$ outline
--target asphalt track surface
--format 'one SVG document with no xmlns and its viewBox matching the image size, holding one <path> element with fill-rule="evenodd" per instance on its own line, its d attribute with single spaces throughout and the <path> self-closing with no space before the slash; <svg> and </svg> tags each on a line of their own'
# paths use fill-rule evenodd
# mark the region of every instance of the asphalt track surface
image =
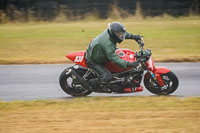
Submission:
<svg viewBox="0 0 200 133">
<path fill-rule="evenodd" d="M 23 100 L 28 100 L 51 99 L 70 99 L 74 97 L 68 95 L 60 88 L 59 83 L 59 77 L 61 72 L 66 68 L 74 64 L 44 64 L 42 65 L 0 65 L 0 100 L 4 101 Z M 183 97 L 200 96 L 200 86 L 199 88 L 200 80 L 200 63 L 156 63 L 156 66 L 164 66 L 170 68 L 178 76 L 179 80 L 179 88 L 170 96 Z M 90 97 L 101 96 L 140 96 L 156 96 L 149 92 L 145 89 L 143 92 L 127 94 L 107 94 L 103 93 L 99 94 L 97 93 L 93 93 L 89 95 Z"/>
</svg>

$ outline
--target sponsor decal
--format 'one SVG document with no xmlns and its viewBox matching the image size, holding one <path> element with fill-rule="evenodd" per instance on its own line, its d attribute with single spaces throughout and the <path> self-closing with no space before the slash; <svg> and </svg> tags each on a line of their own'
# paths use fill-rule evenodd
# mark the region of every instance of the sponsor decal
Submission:
<svg viewBox="0 0 200 133">
<path fill-rule="evenodd" d="M 85 56 L 76 56 L 75 60 L 73 61 L 76 62 L 82 62 L 84 57 Z"/>
</svg>

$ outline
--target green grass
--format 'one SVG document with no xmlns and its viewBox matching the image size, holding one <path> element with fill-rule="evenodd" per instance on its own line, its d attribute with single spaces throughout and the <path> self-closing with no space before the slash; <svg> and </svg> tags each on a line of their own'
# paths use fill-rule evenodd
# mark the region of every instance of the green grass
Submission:
<svg viewBox="0 0 200 133">
<path fill-rule="evenodd" d="M 60 23 L 30 23 L 18 24 L 20 23 L 12 24 L 4 24 L 0 25 L 0 64 L 31 63 L 63 63 L 69 61 L 65 58 L 65 54 L 74 51 L 85 50 L 92 39 L 102 32 L 107 26 L 108 20 L 102 21 L 83 21 Z M 126 27 L 128 32 L 136 34 L 140 34 L 145 36 L 145 48 L 150 48 L 153 53 L 153 58 L 158 61 L 200 61 L 200 21 L 199 17 L 194 19 L 183 19 L 161 20 L 156 20 L 150 19 L 144 20 L 132 21 L 132 19 L 121 21 Z M 138 46 L 134 41 L 130 40 L 125 40 L 123 44 L 117 45 L 121 48 L 128 48 L 134 50 L 138 50 Z"/>
<path fill-rule="evenodd" d="M 69 100 L 52 100 L 48 101 L 44 100 L 32 101 L 22 101 L 4 102 L 0 102 L 0 130 L 2 133 L 6 132 L 13 133 L 40 133 L 44 132 L 53 133 L 71 132 L 82 133 L 122 133 L 126 132 L 143 133 L 186 133 L 190 132 L 195 133 L 199 133 L 200 115 L 200 97 L 192 98 L 161 97 L 141 97 L 96 97 L 76 98 Z"/>
</svg>

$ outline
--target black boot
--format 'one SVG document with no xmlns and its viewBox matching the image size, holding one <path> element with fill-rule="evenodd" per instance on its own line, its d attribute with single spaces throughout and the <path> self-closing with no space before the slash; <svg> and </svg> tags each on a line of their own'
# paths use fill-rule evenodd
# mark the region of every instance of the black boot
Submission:
<svg viewBox="0 0 200 133">
<path fill-rule="evenodd" d="M 95 88 L 99 85 L 98 80 L 99 79 L 94 78 L 96 79 L 91 79 L 87 82 L 94 88 Z"/>
<path fill-rule="evenodd" d="M 93 79 L 91 79 L 87 82 L 94 88 L 92 89 L 98 92 L 103 92 L 110 93 L 110 88 L 109 90 L 110 84 L 110 82 L 99 82 L 101 81 L 97 78 Z"/>
</svg>

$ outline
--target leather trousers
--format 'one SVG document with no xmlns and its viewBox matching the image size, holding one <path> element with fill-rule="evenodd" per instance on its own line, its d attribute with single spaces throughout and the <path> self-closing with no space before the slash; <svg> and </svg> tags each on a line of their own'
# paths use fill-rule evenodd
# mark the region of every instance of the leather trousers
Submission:
<svg viewBox="0 0 200 133">
<path fill-rule="evenodd" d="M 94 79 L 90 79 L 89 82 L 90 85 L 94 87 L 98 86 L 102 84 L 106 84 L 110 82 L 111 81 L 113 77 L 112 78 L 112 73 L 103 65 L 105 64 L 99 64 L 92 62 L 88 62 L 86 59 L 86 63 L 88 66 L 90 68 L 97 72 L 99 75 L 99 77 Z"/>
</svg>

